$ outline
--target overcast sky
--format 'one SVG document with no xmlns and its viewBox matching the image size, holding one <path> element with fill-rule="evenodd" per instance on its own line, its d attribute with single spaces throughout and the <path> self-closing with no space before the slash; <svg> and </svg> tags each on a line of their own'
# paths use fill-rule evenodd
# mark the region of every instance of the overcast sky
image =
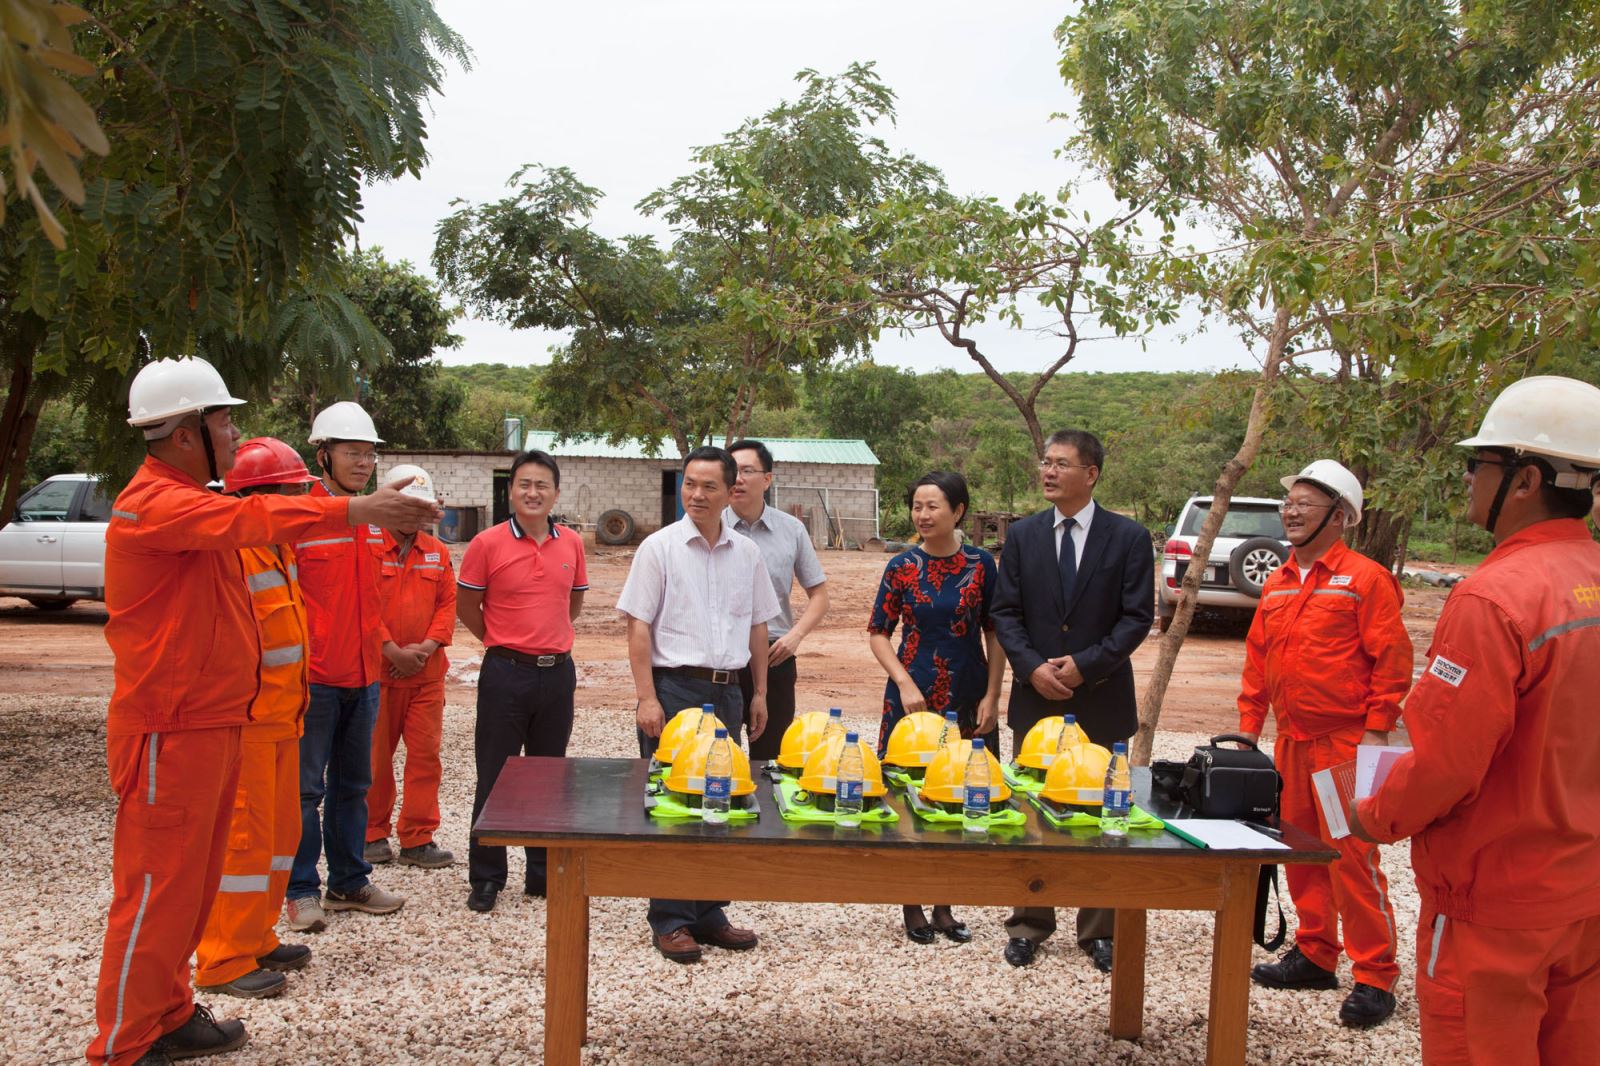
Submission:
<svg viewBox="0 0 1600 1066">
<path fill-rule="evenodd" d="M 1109 205 L 1109 198 L 1074 166 L 1054 154 L 1072 131 L 1053 115 L 1073 102 L 1058 74 L 1054 31 L 1066 7 L 1037 0 L 896 3 L 829 0 L 603 0 L 561 5 L 512 0 L 435 0 L 439 11 L 475 52 L 472 70 L 450 69 L 429 123 L 431 161 L 423 175 L 369 188 L 361 241 L 427 271 L 436 225 L 457 197 L 479 203 L 506 195 L 506 180 L 523 163 L 563 165 L 606 194 L 593 225 L 608 237 L 641 232 L 671 238 L 659 220 L 643 217 L 633 207 L 643 196 L 691 169 L 689 153 L 798 92 L 794 74 L 805 67 L 833 74 L 854 61 L 872 61 L 898 97 L 898 127 L 883 132 L 890 145 L 939 166 L 954 192 L 1012 200 L 1020 193 L 1080 182 L 1082 204 Z M 1249 357 L 1225 328 L 1191 335 L 1167 329 L 1147 342 L 1110 340 L 1082 346 L 1073 367 L 1081 371 L 1203 369 L 1248 364 Z M 468 320 L 456 324 L 466 341 L 446 362 L 544 363 L 560 335 Z M 922 370 L 977 367 L 933 334 L 905 338 L 885 336 L 874 353 L 879 361 Z M 980 340 L 1005 370 L 1035 370 L 1059 354 L 1054 340 L 990 326 Z"/>
</svg>

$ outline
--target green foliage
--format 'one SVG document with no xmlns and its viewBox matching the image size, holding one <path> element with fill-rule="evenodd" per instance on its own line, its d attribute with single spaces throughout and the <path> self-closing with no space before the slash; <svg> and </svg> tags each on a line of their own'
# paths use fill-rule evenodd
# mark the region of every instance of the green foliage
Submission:
<svg viewBox="0 0 1600 1066">
<path fill-rule="evenodd" d="M 837 368 L 814 370 L 806 379 L 804 407 L 815 419 L 822 436 L 865 440 L 880 461 L 876 479 L 887 511 L 901 493 L 927 470 L 925 454 L 931 413 L 921 378 L 912 372 L 863 361 Z"/>
</svg>

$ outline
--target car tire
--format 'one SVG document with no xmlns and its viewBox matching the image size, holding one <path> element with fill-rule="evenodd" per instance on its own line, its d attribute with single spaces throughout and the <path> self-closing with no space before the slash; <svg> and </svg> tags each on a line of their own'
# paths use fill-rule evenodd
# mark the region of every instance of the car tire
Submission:
<svg viewBox="0 0 1600 1066">
<path fill-rule="evenodd" d="M 610 509 L 600 515 L 596 527 L 596 539 L 599 543 L 612 546 L 627 544 L 633 538 L 635 531 L 635 521 L 627 511 L 619 509 Z"/>
<path fill-rule="evenodd" d="M 56 611 L 68 608 L 76 601 L 71 598 L 36 598 L 30 597 L 26 600 L 38 610 L 47 611 Z"/>
<path fill-rule="evenodd" d="M 1288 552 L 1281 542 L 1269 537 L 1255 537 L 1246 540 L 1235 548 L 1229 557 L 1229 573 L 1231 582 L 1237 591 L 1252 598 L 1260 598 L 1266 578 L 1287 560 Z"/>
</svg>

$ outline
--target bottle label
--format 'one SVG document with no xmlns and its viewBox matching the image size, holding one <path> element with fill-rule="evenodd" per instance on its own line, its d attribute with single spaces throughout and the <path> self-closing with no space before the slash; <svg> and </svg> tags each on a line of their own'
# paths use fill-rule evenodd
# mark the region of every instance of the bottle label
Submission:
<svg viewBox="0 0 1600 1066">
<path fill-rule="evenodd" d="M 860 803 L 863 798 L 864 781 L 843 781 L 838 784 L 837 801 Z"/>
<path fill-rule="evenodd" d="M 705 799 L 716 799 L 725 800 L 731 797 L 731 778 L 725 777 L 707 777 L 705 781 L 704 792 Z"/>
<path fill-rule="evenodd" d="M 965 792 L 965 799 L 964 806 L 986 808 L 990 807 L 990 790 L 986 787 L 966 787 Z"/>
<path fill-rule="evenodd" d="M 1127 790 L 1107 789 L 1104 794 L 1103 806 L 1109 810 L 1128 810 L 1131 803 L 1131 792 Z"/>
</svg>

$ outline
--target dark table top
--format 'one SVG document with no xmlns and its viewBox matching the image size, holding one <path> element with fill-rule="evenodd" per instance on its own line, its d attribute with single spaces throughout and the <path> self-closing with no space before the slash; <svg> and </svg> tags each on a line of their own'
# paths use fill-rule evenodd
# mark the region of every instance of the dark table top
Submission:
<svg viewBox="0 0 1600 1066">
<path fill-rule="evenodd" d="M 960 826 L 936 827 L 921 823 L 891 788 L 889 800 L 901 816 L 896 824 L 843 829 L 827 825 L 786 823 L 780 815 L 769 780 L 756 776 L 759 821 L 708 826 L 696 819 L 665 821 L 649 817 L 644 802 L 649 760 L 532 757 L 508 758 L 472 833 L 517 838 L 516 843 L 547 841 L 703 841 L 708 845 L 734 839 L 751 845 L 999 849 L 1096 854 L 1135 851 L 1147 856 L 1256 858 L 1277 861 L 1329 861 L 1337 854 L 1320 840 L 1290 825 L 1280 825 L 1288 851 L 1271 848 L 1206 852 L 1166 832 L 1131 832 L 1122 839 L 1104 837 L 1096 830 L 1063 830 L 1052 827 L 1020 794 L 1017 798 L 1028 819 L 1023 826 L 1001 828 L 982 835 L 963 831 Z M 1180 817 L 1173 805 L 1151 797 L 1149 768 L 1135 767 L 1134 802 L 1157 817 Z"/>
</svg>

